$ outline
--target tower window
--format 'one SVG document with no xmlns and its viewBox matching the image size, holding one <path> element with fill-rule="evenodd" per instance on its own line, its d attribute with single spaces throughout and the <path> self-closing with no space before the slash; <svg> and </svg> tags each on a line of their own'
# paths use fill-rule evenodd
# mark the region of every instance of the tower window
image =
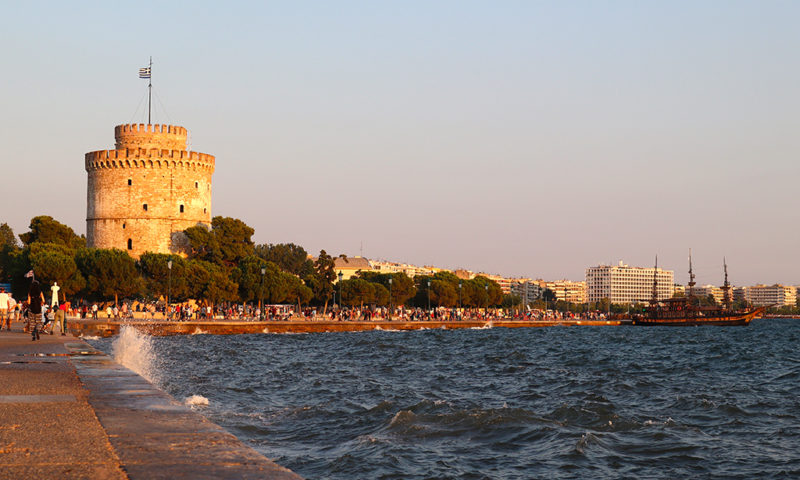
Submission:
<svg viewBox="0 0 800 480">
<path fill-rule="evenodd" d="M 199 187 L 199 182 L 195 182 L 195 186 L 197 190 Z"/>
<path fill-rule="evenodd" d="M 147 204 L 143 204 L 143 210 L 146 211 L 148 210 L 148 206 Z"/>
<path fill-rule="evenodd" d="M 132 250 L 132 239 L 129 238 L 127 241 L 127 248 L 128 250 Z"/>
<path fill-rule="evenodd" d="M 131 186 L 132 184 L 132 179 L 128 179 L 127 182 L 128 186 Z"/>
<path fill-rule="evenodd" d="M 207 213 L 207 209 L 205 207 L 204 209 L 204 213 Z"/>
<path fill-rule="evenodd" d="M 184 205 L 180 205 L 180 213 L 183 213 L 184 211 Z"/>
<path fill-rule="evenodd" d="M 127 228 L 126 227 L 126 223 L 123 223 L 122 226 L 123 229 Z"/>
</svg>

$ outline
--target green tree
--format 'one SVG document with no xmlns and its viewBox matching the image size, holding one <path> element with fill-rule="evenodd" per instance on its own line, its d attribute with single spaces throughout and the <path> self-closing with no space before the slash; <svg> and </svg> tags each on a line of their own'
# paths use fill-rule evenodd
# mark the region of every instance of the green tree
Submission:
<svg viewBox="0 0 800 480">
<path fill-rule="evenodd" d="M 353 306 L 357 305 L 363 307 L 364 304 L 369 304 L 373 303 L 375 296 L 373 283 L 357 277 L 341 281 L 341 294 L 342 298 L 341 302 L 346 305 Z"/>
<path fill-rule="evenodd" d="M 238 285 L 231 280 L 225 269 L 212 263 L 199 260 L 192 260 L 187 263 L 186 270 L 186 276 L 187 284 L 192 287 L 190 294 L 193 298 L 204 301 L 212 305 L 222 302 L 233 301 L 238 298 Z"/>
<path fill-rule="evenodd" d="M 188 258 L 201 260 L 216 264 L 221 264 L 222 260 L 222 255 L 216 238 L 212 231 L 202 225 L 196 225 L 183 231 L 187 237 L 190 250 Z"/>
<path fill-rule="evenodd" d="M 14 248 L 19 246 L 18 242 L 12 228 L 6 223 L 2 223 L 0 226 L 0 250 L 7 246 Z"/>
<path fill-rule="evenodd" d="M 104 249 L 91 248 L 79 250 L 75 259 L 79 269 L 86 280 L 85 294 L 89 297 L 104 299 L 114 298 L 117 304 L 119 296 L 125 297 L 140 294 L 142 282 L 137 271 L 135 261 L 125 251 L 117 249 Z"/>
<path fill-rule="evenodd" d="M 212 231 L 217 241 L 220 251 L 222 262 L 230 266 L 236 264 L 242 259 L 254 253 L 254 244 L 251 238 L 254 233 L 254 229 L 250 227 L 240 220 L 234 218 L 217 216 L 212 219 Z"/>
<path fill-rule="evenodd" d="M 430 289 L 430 298 L 432 306 L 441 306 L 450 308 L 458 305 L 458 300 L 457 282 L 455 285 L 449 281 L 438 279 L 432 279 Z M 426 307 L 427 305 L 427 295 L 426 297 Z"/>
<path fill-rule="evenodd" d="M 306 280 L 306 284 L 311 288 L 317 301 L 324 304 L 323 312 L 327 311 L 328 300 L 332 298 L 334 289 L 334 282 L 336 278 L 335 263 L 334 258 L 327 254 L 325 250 L 321 250 L 318 257 L 314 263 L 314 268 L 315 272 L 312 283 L 311 279 Z"/>
<path fill-rule="evenodd" d="M 187 261 L 176 255 L 147 252 L 140 256 L 138 263 L 144 282 L 144 291 L 147 295 L 157 298 L 169 298 L 170 302 L 180 302 L 193 297 L 193 292 L 187 277 Z M 168 261 L 172 261 L 172 269 L 168 267 Z"/>
<path fill-rule="evenodd" d="M 257 245 L 255 248 L 255 254 L 259 257 L 267 261 L 273 262 L 283 270 L 301 277 L 301 278 L 314 272 L 314 262 L 308 258 L 308 253 L 300 246 L 290 243 L 286 244 L 279 244 Z"/>
<path fill-rule="evenodd" d="M 87 283 L 78 268 L 74 256 L 74 251 L 64 245 L 51 243 L 37 243 L 29 245 L 29 259 L 31 267 L 46 293 L 49 287 L 58 282 L 61 288 L 61 295 L 74 295 L 83 289 Z"/>
<path fill-rule="evenodd" d="M 392 273 L 382 273 L 371 271 L 359 271 L 357 277 L 372 283 L 380 284 L 389 291 L 391 296 L 390 300 L 393 305 L 403 305 L 416 294 L 416 288 L 413 280 L 406 274 L 402 272 Z M 392 281 L 391 287 L 389 281 L 390 277 Z"/>
<path fill-rule="evenodd" d="M 37 216 L 32 219 L 29 227 L 31 231 L 21 234 L 20 238 L 26 247 L 34 242 L 62 244 L 74 249 L 85 247 L 85 239 L 75 234 L 73 229 L 55 220 L 49 216 Z"/>
<path fill-rule="evenodd" d="M 11 227 L 4 223 L 0 225 L 0 282 L 8 282 L 11 278 L 10 273 L 11 261 L 12 255 L 20 250 L 18 242 Z"/>
<path fill-rule="evenodd" d="M 189 255 L 190 259 L 202 260 L 232 268 L 242 259 L 254 253 L 254 245 L 251 238 L 255 230 L 240 220 L 228 217 L 217 216 L 213 218 L 210 230 L 198 225 L 185 230 L 190 249 Z"/>
</svg>

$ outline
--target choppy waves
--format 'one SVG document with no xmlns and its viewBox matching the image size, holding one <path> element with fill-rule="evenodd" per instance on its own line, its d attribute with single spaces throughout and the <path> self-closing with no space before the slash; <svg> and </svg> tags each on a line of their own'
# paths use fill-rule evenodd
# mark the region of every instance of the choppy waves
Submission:
<svg viewBox="0 0 800 480">
<path fill-rule="evenodd" d="M 157 356 L 158 384 L 179 399 L 201 394 L 202 412 L 268 456 L 308 478 L 486 478 L 509 479 L 550 478 L 788 478 L 800 475 L 800 358 L 795 351 L 800 337 L 800 324 L 784 321 L 756 321 L 748 328 L 640 328 L 591 327 L 551 329 L 495 329 L 446 331 L 336 333 L 305 335 L 186 336 L 151 339 L 153 355 Z"/>
</svg>

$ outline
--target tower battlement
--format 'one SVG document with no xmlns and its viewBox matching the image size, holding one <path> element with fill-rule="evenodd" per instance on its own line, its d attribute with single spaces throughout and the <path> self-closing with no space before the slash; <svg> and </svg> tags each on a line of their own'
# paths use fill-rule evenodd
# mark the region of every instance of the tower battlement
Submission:
<svg viewBox="0 0 800 480">
<path fill-rule="evenodd" d="M 182 150 L 186 150 L 188 132 L 184 127 L 164 124 L 123 124 L 115 127 L 115 131 L 116 149 L 120 149 L 143 148 L 148 149 L 153 148 Z"/>
<path fill-rule="evenodd" d="M 86 170 L 106 168 L 179 168 L 215 170 L 215 156 L 198 152 L 191 152 L 183 150 L 149 149 L 136 148 L 136 149 L 104 150 L 89 152 L 85 154 L 85 166 Z"/>
</svg>

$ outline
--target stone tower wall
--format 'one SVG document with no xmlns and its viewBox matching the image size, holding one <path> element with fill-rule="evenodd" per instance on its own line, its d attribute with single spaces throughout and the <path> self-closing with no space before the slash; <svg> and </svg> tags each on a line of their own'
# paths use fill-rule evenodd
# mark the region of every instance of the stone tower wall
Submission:
<svg viewBox="0 0 800 480">
<path fill-rule="evenodd" d="M 128 251 L 135 258 L 146 252 L 185 254 L 186 241 L 182 231 L 189 227 L 200 224 L 209 226 L 211 219 L 211 194 L 212 176 L 215 166 L 215 156 L 186 150 L 186 128 L 166 125 L 122 125 L 114 128 L 118 149 L 89 152 L 85 156 L 85 167 L 88 173 L 87 204 L 87 242 L 90 247 L 117 248 Z"/>
</svg>

